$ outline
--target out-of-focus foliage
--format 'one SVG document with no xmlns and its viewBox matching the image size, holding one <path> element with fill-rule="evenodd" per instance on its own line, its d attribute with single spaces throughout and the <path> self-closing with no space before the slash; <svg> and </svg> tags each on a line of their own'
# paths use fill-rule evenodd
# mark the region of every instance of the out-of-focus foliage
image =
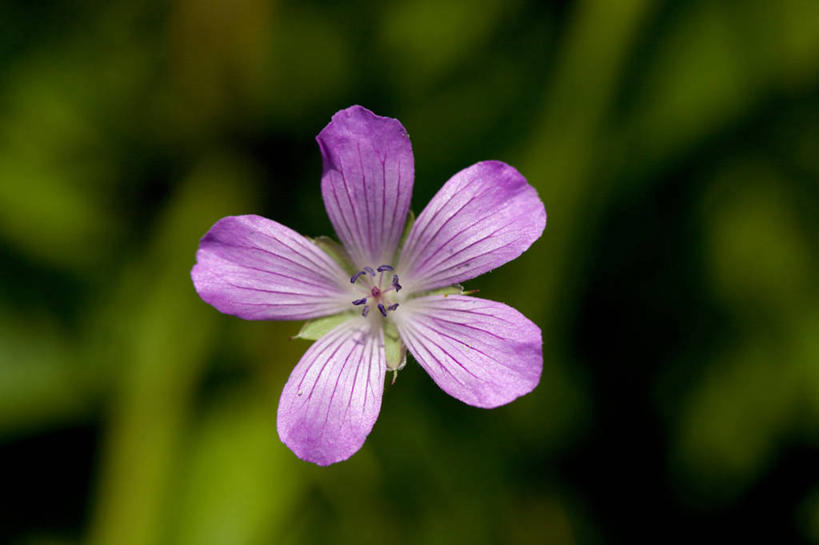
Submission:
<svg viewBox="0 0 819 545">
<path fill-rule="evenodd" d="M 418 544 L 709 542 L 819 543 L 819 89 L 819 3 L 810 1 L 654 2 L 643 0 L 560 2 L 294 2 L 255 0 L 35 3 L 13 0 L 0 5 L 0 483 L 7 506 L 0 515 L 0 542 L 18 544 L 169 545 L 377 543 Z M 259 213 L 313 236 L 332 233 L 319 194 L 320 157 L 313 138 L 336 110 L 356 103 L 401 120 L 410 133 L 417 161 L 413 210 L 418 213 L 449 175 L 481 159 L 502 159 L 516 166 L 540 192 L 550 217 L 545 234 L 522 258 L 466 286 L 520 309 L 544 329 L 544 373 L 538 390 L 508 406 L 488 412 L 465 406 L 443 394 L 413 361 L 386 390 L 381 416 L 364 448 L 349 461 L 324 469 L 301 462 L 278 441 L 274 426 L 279 392 L 308 343 L 291 339 L 301 323 L 246 322 L 220 314 L 197 298 L 189 278 L 199 237 L 223 215 Z"/>
</svg>

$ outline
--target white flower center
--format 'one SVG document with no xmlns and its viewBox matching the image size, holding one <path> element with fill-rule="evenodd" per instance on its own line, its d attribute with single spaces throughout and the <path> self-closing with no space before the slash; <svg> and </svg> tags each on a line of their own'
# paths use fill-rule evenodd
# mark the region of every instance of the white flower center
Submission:
<svg viewBox="0 0 819 545">
<path fill-rule="evenodd" d="M 357 272 L 351 278 L 351 283 L 365 289 L 362 293 L 363 297 L 352 301 L 353 305 L 359 306 L 363 305 L 362 316 L 366 317 L 370 311 L 371 307 L 375 307 L 385 319 L 388 312 L 396 310 L 399 306 L 397 294 L 402 288 L 399 282 L 398 275 L 394 273 L 394 268 L 390 265 L 381 265 L 375 269 L 368 266 Z M 385 276 L 391 276 L 391 280 L 385 284 Z"/>
</svg>

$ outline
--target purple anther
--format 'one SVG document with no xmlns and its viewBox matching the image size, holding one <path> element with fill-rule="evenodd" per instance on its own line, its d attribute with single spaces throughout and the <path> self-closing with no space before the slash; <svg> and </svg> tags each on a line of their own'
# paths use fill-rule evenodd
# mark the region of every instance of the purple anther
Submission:
<svg viewBox="0 0 819 545">
<path fill-rule="evenodd" d="M 394 274 L 392 280 L 392 285 L 394 288 L 396 292 L 400 291 L 402 287 L 399 283 L 399 278 L 397 274 Z"/>
<path fill-rule="evenodd" d="M 368 315 L 370 308 L 369 306 L 364 306 L 361 314 L 364 318 L 365 317 Z"/>
<path fill-rule="evenodd" d="M 371 275 L 373 277 L 375 277 L 375 272 L 371 267 L 367 266 L 366 266 L 362 269 Z"/>
<path fill-rule="evenodd" d="M 388 265 L 382 265 L 375 269 L 379 272 L 389 271 L 393 271 L 394 269 L 392 266 Z"/>
<path fill-rule="evenodd" d="M 365 274 L 365 271 L 358 271 L 352 276 L 350 281 L 352 284 L 356 284 L 355 283 L 361 275 Z"/>
<path fill-rule="evenodd" d="M 367 300 L 366 296 L 365 298 L 362 298 L 352 301 L 353 306 L 354 305 L 361 305 L 366 303 Z"/>
<path fill-rule="evenodd" d="M 394 311 L 398 308 L 399 304 L 400 303 L 396 303 L 389 305 L 387 308 L 388 311 Z"/>
<path fill-rule="evenodd" d="M 386 309 L 382 303 L 378 303 L 378 308 L 383 317 L 387 317 L 387 313 Z"/>
</svg>

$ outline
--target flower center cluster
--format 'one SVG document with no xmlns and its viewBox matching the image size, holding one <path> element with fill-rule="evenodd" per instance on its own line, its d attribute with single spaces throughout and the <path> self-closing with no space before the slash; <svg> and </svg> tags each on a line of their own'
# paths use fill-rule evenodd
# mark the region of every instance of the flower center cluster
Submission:
<svg viewBox="0 0 819 545">
<path fill-rule="evenodd" d="M 361 314 L 365 317 L 369 314 L 371 306 L 375 306 L 383 317 L 387 317 L 388 311 L 395 311 L 399 305 L 395 296 L 401 289 L 398 275 L 393 272 L 394 268 L 389 265 L 382 265 L 374 269 L 368 266 L 357 272 L 351 278 L 351 284 L 357 284 L 366 289 L 366 296 L 352 301 L 352 305 L 363 306 Z M 391 280 L 388 285 L 384 286 L 385 273 L 392 276 Z"/>
</svg>

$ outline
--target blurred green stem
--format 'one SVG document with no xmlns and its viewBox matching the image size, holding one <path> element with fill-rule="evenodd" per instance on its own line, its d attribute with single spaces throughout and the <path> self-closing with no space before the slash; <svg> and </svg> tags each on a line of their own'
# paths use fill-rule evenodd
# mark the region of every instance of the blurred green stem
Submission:
<svg viewBox="0 0 819 545">
<path fill-rule="evenodd" d="M 205 180 L 195 177 L 182 187 L 157 226 L 158 235 L 145 259 L 136 265 L 137 273 L 126 277 L 137 280 L 127 285 L 123 306 L 114 319 L 123 321 L 119 380 L 112 400 L 96 507 L 90 530 L 90 543 L 102 545 L 152 545 L 166 542 L 169 529 L 163 515 L 168 511 L 176 465 L 184 462 L 179 459 L 181 433 L 190 409 L 192 395 L 212 344 L 216 315 L 198 299 L 191 285 L 189 274 L 196 242 L 211 224 L 226 212 L 245 209 L 248 201 L 236 180 L 225 180 L 218 169 L 203 169 Z"/>
</svg>

